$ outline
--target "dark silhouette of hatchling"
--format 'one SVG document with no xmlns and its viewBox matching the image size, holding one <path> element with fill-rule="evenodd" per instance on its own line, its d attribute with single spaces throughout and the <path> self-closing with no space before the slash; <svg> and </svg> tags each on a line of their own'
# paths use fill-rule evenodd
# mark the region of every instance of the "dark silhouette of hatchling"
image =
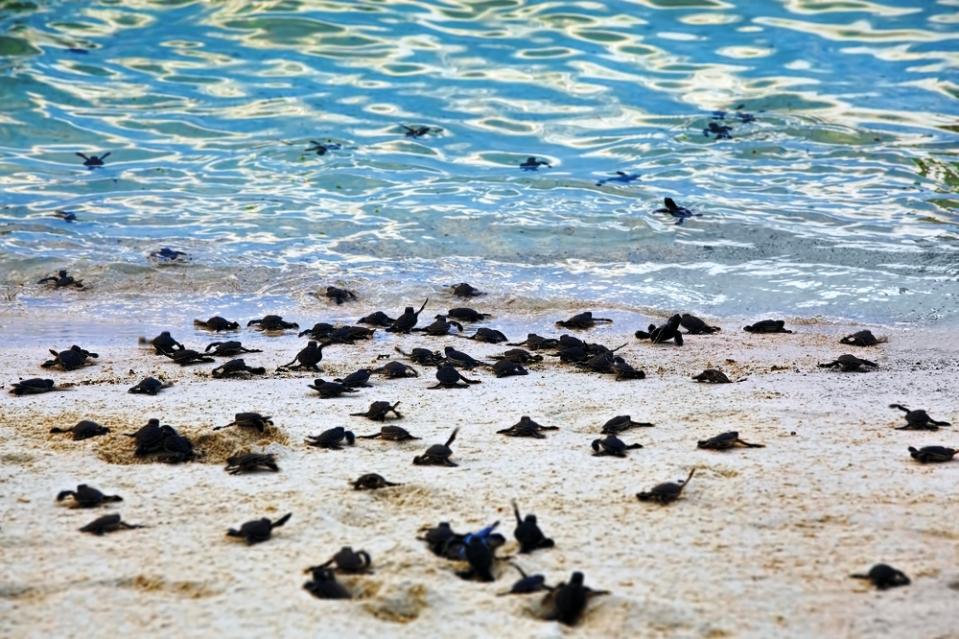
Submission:
<svg viewBox="0 0 959 639">
<path fill-rule="evenodd" d="M 637 493 L 636 496 L 639 501 L 658 503 L 664 505 L 671 503 L 677 500 L 680 496 L 695 472 L 695 469 L 691 469 L 685 480 L 679 480 L 676 482 L 667 482 L 656 485 L 651 490 Z"/>
<path fill-rule="evenodd" d="M 849 576 L 852 578 L 861 579 L 870 581 L 876 588 L 880 590 L 909 585 L 911 581 L 903 572 L 886 564 L 875 564 L 866 574 L 853 574 Z"/>
<path fill-rule="evenodd" d="M 428 465 L 455 466 L 459 465 L 450 459 L 452 452 L 451 445 L 455 440 L 459 429 L 455 428 L 445 444 L 434 444 L 427 449 L 424 454 L 414 457 L 413 462 L 414 465 Z"/>
<path fill-rule="evenodd" d="M 121 514 L 109 514 L 99 517 L 78 530 L 99 536 L 120 530 L 144 528 L 146 526 L 132 524 L 122 521 Z"/>
<path fill-rule="evenodd" d="M 79 441 L 106 434 L 110 432 L 110 429 L 90 420 L 82 420 L 70 428 L 63 428 L 55 427 L 51 428 L 49 432 L 53 434 L 70 433 L 74 441 Z"/>
<path fill-rule="evenodd" d="M 267 518 L 263 518 L 246 522 L 237 529 L 230 528 L 227 532 L 227 536 L 244 539 L 247 545 L 251 545 L 264 542 L 271 538 L 273 530 L 284 525 L 291 517 L 292 513 L 288 513 L 274 522 Z"/>
<path fill-rule="evenodd" d="M 76 508 L 90 508 L 98 506 L 104 503 L 118 502 L 123 501 L 122 497 L 115 495 L 106 495 L 100 491 L 86 484 L 80 484 L 73 490 L 64 490 L 59 492 L 56 498 L 56 502 L 61 502 L 69 498 L 72 498 L 72 506 Z"/>
<path fill-rule="evenodd" d="M 398 486 L 402 484 L 387 481 L 383 476 L 376 473 L 367 473 L 350 482 L 355 490 L 377 490 L 387 487 Z"/>
<path fill-rule="evenodd" d="M 227 458 L 226 463 L 225 470 L 232 475 L 250 473 L 262 470 L 276 472 L 280 470 L 276 462 L 275 454 L 269 453 L 262 453 L 249 452 L 237 454 Z"/>
<path fill-rule="evenodd" d="M 826 363 L 822 363 L 818 365 L 821 368 L 837 368 L 843 372 L 864 372 L 870 369 L 878 368 L 878 364 L 868 360 L 862 359 L 850 354 L 844 354 L 839 356 L 836 360 Z"/>
<path fill-rule="evenodd" d="M 728 431 L 704 440 L 698 441 L 697 447 L 701 449 L 718 450 L 728 450 L 736 447 L 751 448 L 762 448 L 766 446 L 759 444 L 748 443 L 740 438 L 738 431 Z"/>
</svg>

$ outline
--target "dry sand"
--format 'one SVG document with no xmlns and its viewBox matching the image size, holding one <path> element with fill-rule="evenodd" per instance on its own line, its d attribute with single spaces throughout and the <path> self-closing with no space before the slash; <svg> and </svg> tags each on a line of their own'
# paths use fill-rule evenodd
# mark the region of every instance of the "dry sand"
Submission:
<svg viewBox="0 0 959 639">
<path fill-rule="evenodd" d="M 926 408 L 937 418 L 959 423 L 959 345 L 947 333 L 879 329 L 891 342 L 866 350 L 836 343 L 851 327 L 811 322 L 795 324 L 796 335 L 754 336 L 738 330 L 742 322 L 726 320 L 722 335 L 689 337 L 684 348 L 643 344 L 630 336 L 636 322 L 578 334 L 611 346 L 629 342 L 623 354 L 649 374 L 646 380 L 615 383 L 608 377 L 576 372 L 553 361 L 531 367 L 530 376 L 496 379 L 487 372 L 472 373 L 484 383 L 465 390 L 425 390 L 433 382 L 430 369 L 420 379 L 384 380 L 350 398 L 323 400 L 306 387 L 308 372 L 252 380 L 211 380 L 208 365 L 181 368 L 131 344 L 85 344 L 102 354 L 96 366 L 69 373 L 42 371 L 43 349 L 5 344 L 0 357 L 0 380 L 44 375 L 77 385 L 65 392 L 0 400 L 0 553 L 0 637 L 147 636 L 560 637 L 959 637 L 959 462 L 924 466 L 910 460 L 907 445 L 959 445 L 959 427 L 935 432 L 897 432 L 901 414 L 886 407 L 893 401 Z M 416 538 L 419 527 L 445 520 L 465 532 L 499 519 L 510 541 L 501 554 L 512 553 L 512 498 L 538 518 L 558 547 L 517 558 L 527 571 L 544 573 L 552 584 L 581 569 L 590 585 L 614 592 L 592 602 L 580 626 L 572 630 L 534 618 L 539 596 L 497 597 L 517 576 L 504 562 L 495 585 L 462 581 L 453 573 L 460 566 L 432 556 Z M 402 425 L 424 440 L 400 444 L 368 439 L 339 452 L 309 448 L 303 437 L 337 425 L 372 434 L 380 424 L 347 415 L 380 400 L 401 401 Z M 373 363 L 377 354 L 419 345 L 440 349 L 447 343 L 481 357 L 507 348 L 455 339 L 379 334 L 371 344 L 328 347 L 322 376 L 329 379 Z M 370 552 L 376 573 L 343 579 L 359 596 L 351 602 L 316 600 L 302 589 L 304 567 L 324 561 L 344 544 Z M 206 455 L 203 461 L 180 465 L 131 462 L 131 441 L 123 436 L 155 416 L 191 435 Z M 592 457 L 588 446 L 605 420 L 620 413 L 657 424 L 622 436 L 645 445 L 625 459 Z M 223 537 L 227 528 L 257 517 L 287 513 L 294 516 L 269 542 L 251 547 Z M 84 482 L 125 498 L 118 508 L 73 510 L 54 503 L 56 492 Z M 275 452 L 283 472 L 233 476 L 222 471 L 223 457 L 242 447 Z M 288 361 L 304 341 L 289 335 L 268 338 L 243 331 L 240 338 L 267 351 L 245 359 L 271 368 Z M 914 579 L 910 587 L 880 593 L 847 575 L 888 561 Z M 693 467 L 699 469 L 682 500 L 666 507 L 639 503 L 633 495 L 662 481 L 680 479 Z M 453 452 L 458 468 L 416 467 L 410 461 L 428 445 L 444 441 L 454 426 L 462 428 Z M 210 429 L 248 410 L 272 415 L 278 430 L 263 437 Z M 79 533 L 76 528 L 109 511 L 149 528 L 96 537 Z M 732 429 L 767 448 L 721 452 L 697 450 L 696 440 Z M 880 362 L 880 371 L 861 374 L 822 371 L 815 364 L 848 351 Z M 51 426 L 70 426 L 80 419 L 94 419 L 114 429 L 110 435 L 81 442 L 48 433 Z M 495 433 L 525 415 L 558 428 L 543 440 L 505 438 Z M 373 492 L 353 492 L 347 482 L 365 472 L 378 472 L 403 486 Z M 127 388 L 149 373 L 177 383 L 157 397 L 129 395 Z M 720 387 L 695 384 L 688 378 L 709 365 L 748 380 Z M 195 349 L 210 338 L 183 327 L 172 333 Z M 558 334 L 544 315 L 535 320 L 541 334 Z"/>
</svg>

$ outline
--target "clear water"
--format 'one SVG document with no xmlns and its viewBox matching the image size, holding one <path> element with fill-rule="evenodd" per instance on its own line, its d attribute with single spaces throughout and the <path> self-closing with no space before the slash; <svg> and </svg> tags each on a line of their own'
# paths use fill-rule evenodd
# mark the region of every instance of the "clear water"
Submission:
<svg viewBox="0 0 959 639">
<path fill-rule="evenodd" d="M 147 315 L 176 302 L 185 315 L 242 305 L 317 305 L 310 293 L 331 283 L 347 284 L 372 304 L 398 305 L 463 280 L 530 307 L 553 305 L 682 309 L 719 315 L 777 313 L 889 323 L 947 320 L 959 317 L 959 144 L 959 2 L 648 0 L 601 2 L 250 1 L 122 0 L 96 1 L 0 1 L 0 306 L 96 314 L 108 310 Z M 58 267 L 67 267 L 94 287 L 79 293 L 49 292 L 33 282 Z M 146 256 L 163 245 L 187 251 L 194 260 L 186 266 L 155 266 Z M 679 225 L 657 210 L 666 195 L 702 215 Z M 713 110 L 725 110 L 732 140 L 703 136 Z M 87 170 L 73 153 L 113 152 L 103 168 Z M 337 141 L 343 147 L 321 156 L 305 151 L 311 139 Z M 428 125 L 442 130 L 415 140 L 404 136 L 400 124 Z M 532 154 L 552 167 L 522 172 L 517 164 Z M 620 170 L 640 174 L 630 183 L 596 182 Z M 72 224 L 50 216 L 58 208 L 78 215 Z M 734 111 L 740 104 L 756 121 L 741 122 Z"/>
</svg>

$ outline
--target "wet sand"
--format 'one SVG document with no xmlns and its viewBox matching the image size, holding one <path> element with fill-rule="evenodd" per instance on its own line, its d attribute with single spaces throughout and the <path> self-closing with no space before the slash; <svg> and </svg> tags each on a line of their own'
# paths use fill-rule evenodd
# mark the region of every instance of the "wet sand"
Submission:
<svg viewBox="0 0 959 639">
<path fill-rule="evenodd" d="M 633 322 L 574 334 L 613 347 L 627 341 L 623 356 L 647 373 L 649 379 L 616 383 L 610 377 L 578 372 L 551 359 L 531 366 L 529 376 L 498 379 L 481 370 L 466 374 L 484 382 L 466 390 L 428 390 L 433 372 L 421 366 L 419 379 L 388 380 L 378 377 L 353 397 L 325 400 L 306 387 L 311 373 L 285 373 L 251 381 L 210 379 L 210 364 L 181 368 L 133 344 L 83 342 L 101 355 L 97 365 L 69 373 L 43 371 L 44 349 L 6 344 L 0 355 L 0 380 L 37 376 L 77 384 L 65 392 L 0 400 L 0 546 L 4 555 L 0 595 L 0 636 L 89 636 L 91 627 L 134 636 L 334 636 L 726 637 L 957 637 L 959 596 L 959 462 L 923 466 L 909 459 L 907 446 L 959 445 L 959 427 L 934 432 L 896 431 L 902 415 L 886 406 L 893 401 L 928 410 L 935 418 L 959 422 L 959 344 L 944 332 L 876 328 L 891 342 L 868 350 L 838 345 L 838 337 L 860 327 L 793 321 L 794 335 L 748 335 L 739 320 L 722 320 L 723 334 L 688 337 L 685 347 L 654 346 L 631 337 L 646 321 L 638 314 Z M 589 585 L 614 592 L 592 602 L 580 626 L 572 631 L 534 617 L 540 596 L 497 597 L 517 576 L 502 562 L 496 584 L 467 583 L 453 573 L 463 566 L 434 557 L 416 537 L 419 527 L 445 520 L 464 533 L 499 519 L 509 542 L 500 555 L 514 553 L 512 499 L 534 514 L 557 548 L 519 556 L 517 563 L 555 583 L 582 569 Z M 326 348 L 322 377 L 330 379 L 371 364 L 394 348 L 454 346 L 479 358 L 508 348 L 449 338 L 379 334 L 372 343 Z M 376 400 L 401 401 L 402 425 L 423 441 L 400 443 L 364 439 L 340 452 L 307 447 L 303 437 L 340 424 L 359 434 L 375 433 L 381 424 L 349 415 Z M 316 600 L 301 588 L 306 567 L 324 561 L 345 544 L 372 554 L 375 574 L 341 579 L 359 596 L 351 602 Z M 132 442 L 120 434 L 142 426 L 152 416 L 192 436 L 205 458 L 188 464 L 143 463 L 131 457 Z M 592 457 L 589 445 L 607 419 L 620 413 L 657 425 L 628 431 L 621 438 L 645 445 L 625 459 Z M 290 334 L 270 338 L 244 330 L 235 338 L 265 351 L 244 358 L 271 371 L 306 343 Z M 250 547 L 224 537 L 225 529 L 262 516 L 277 517 L 288 511 L 294 516 L 269 542 Z M 243 448 L 276 452 L 282 472 L 232 476 L 223 471 L 224 456 Z M 57 492 L 83 482 L 125 498 L 118 508 L 70 509 L 54 502 Z M 634 493 L 683 476 L 694 466 L 698 471 L 681 500 L 665 508 L 636 501 Z M 889 562 L 913 578 L 909 587 L 880 592 L 847 575 Z M 211 432 L 241 410 L 272 415 L 278 431 L 259 438 L 234 430 Z M 459 426 L 452 468 L 412 466 L 412 457 Z M 149 527 L 95 538 L 76 529 L 108 511 Z M 696 441 L 731 429 L 767 448 L 723 452 L 697 450 Z M 879 371 L 861 374 L 830 372 L 815 366 L 846 351 L 879 362 Z M 80 442 L 47 433 L 52 426 L 70 427 L 80 419 L 93 419 L 113 429 L 109 435 Z M 508 438 L 494 433 L 527 414 L 544 425 L 559 426 L 542 440 Z M 404 485 L 373 492 L 353 492 L 347 481 L 372 471 Z M 126 389 L 150 373 L 176 383 L 157 397 L 129 395 Z M 715 366 L 744 382 L 720 386 L 698 385 L 689 376 Z M 168 327 L 192 349 L 214 338 L 179 325 Z M 533 322 L 541 335 L 559 335 L 546 314 Z"/>
</svg>

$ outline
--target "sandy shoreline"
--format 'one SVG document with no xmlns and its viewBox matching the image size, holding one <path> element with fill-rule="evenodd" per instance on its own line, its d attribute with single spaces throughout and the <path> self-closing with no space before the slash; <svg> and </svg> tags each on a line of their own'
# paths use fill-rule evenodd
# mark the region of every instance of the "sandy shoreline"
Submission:
<svg viewBox="0 0 959 639">
<path fill-rule="evenodd" d="M 901 417 L 886 406 L 896 400 L 956 423 L 959 343 L 933 331 L 891 332 L 888 345 L 852 350 L 836 342 L 853 327 L 813 323 L 795 325 L 796 335 L 749 336 L 738 321 L 722 321 L 723 334 L 689 337 L 683 349 L 638 342 L 630 334 L 644 322 L 637 320 L 576 335 L 614 347 L 628 341 L 624 356 L 647 373 L 647 380 L 614 383 L 610 377 L 575 372 L 553 361 L 531 367 L 530 376 L 499 379 L 477 371 L 483 383 L 467 390 L 431 391 L 432 371 L 418 366 L 423 378 L 399 380 L 376 379 L 354 397 L 322 401 L 304 385 L 315 375 L 299 373 L 246 381 L 209 379 L 210 364 L 182 369 L 131 344 L 107 343 L 97 364 L 78 372 L 44 372 L 44 349 L 5 344 L 0 357 L 2 383 L 36 375 L 79 384 L 67 392 L 0 400 L 0 503 L 4 511 L 0 542 L 6 556 L 0 596 L 0 634 L 18 637 L 85 635 L 91 625 L 137 636 L 185 635 L 400 636 L 455 634 L 459 636 L 844 637 L 959 637 L 954 613 L 959 600 L 959 525 L 947 506 L 959 496 L 959 463 L 923 466 L 910 460 L 906 446 L 959 445 L 959 433 L 893 431 Z M 434 557 L 415 538 L 418 527 L 446 520 L 465 532 L 501 518 L 513 552 L 511 498 L 539 519 L 558 547 L 518 558 L 518 563 L 555 583 L 582 569 L 590 585 L 614 592 L 594 602 L 575 632 L 535 619 L 531 613 L 540 597 L 497 597 L 516 577 L 504 563 L 496 584 L 465 582 L 453 575 L 456 565 Z M 185 432 L 204 433 L 245 409 L 271 414 L 281 434 L 268 443 L 227 430 L 206 461 L 219 461 L 222 450 L 248 445 L 278 453 L 281 473 L 231 476 L 217 463 L 124 465 L 111 454 L 130 445 L 121 435 L 155 416 Z M 324 561 L 343 544 L 371 552 L 376 574 L 344 580 L 364 596 L 350 602 L 320 602 L 301 589 L 304 567 Z M 305 447 L 303 437 L 342 424 L 359 434 L 378 431 L 379 424 L 348 415 L 376 400 L 402 401 L 402 425 L 424 441 L 401 444 L 366 439 L 341 452 Z M 375 355 L 420 345 L 440 350 L 447 343 L 480 358 L 507 348 L 455 339 L 378 334 L 372 343 L 327 348 L 322 377 L 329 379 L 375 362 Z M 656 423 L 656 428 L 628 431 L 622 439 L 645 445 L 625 459 L 593 458 L 588 446 L 605 420 L 620 413 Z M 249 548 L 223 537 L 224 530 L 249 519 L 288 512 L 294 517 L 270 542 Z M 72 510 L 54 504 L 56 492 L 84 482 L 125 498 L 118 509 Z M 261 337 L 244 330 L 238 338 L 265 351 L 245 359 L 269 369 L 288 361 L 306 341 L 293 336 Z M 847 576 L 884 560 L 912 576 L 913 586 L 879 594 Z M 665 508 L 637 502 L 635 492 L 685 475 L 692 466 L 699 469 L 683 500 Z M 410 460 L 428 445 L 443 441 L 454 425 L 462 429 L 453 449 L 458 468 L 414 467 Z M 96 516 L 115 511 L 150 528 L 95 538 L 75 531 Z M 768 447 L 724 453 L 696 450 L 695 441 L 733 428 Z M 818 370 L 815 364 L 849 351 L 880 362 L 879 372 L 844 374 Z M 525 414 L 559 428 L 544 440 L 512 439 L 495 434 Z M 107 437 L 78 442 L 47 432 L 88 417 L 114 429 Z M 346 481 L 372 471 L 405 485 L 377 492 L 353 492 Z M 177 382 L 156 398 L 131 395 L 125 389 L 149 373 Z M 697 385 L 688 377 L 711 365 L 748 380 L 725 386 Z M 193 349 L 213 340 L 188 326 L 172 325 L 173 334 Z M 543 317 L 539 334 L 560 334 Z"/>
</svg>

